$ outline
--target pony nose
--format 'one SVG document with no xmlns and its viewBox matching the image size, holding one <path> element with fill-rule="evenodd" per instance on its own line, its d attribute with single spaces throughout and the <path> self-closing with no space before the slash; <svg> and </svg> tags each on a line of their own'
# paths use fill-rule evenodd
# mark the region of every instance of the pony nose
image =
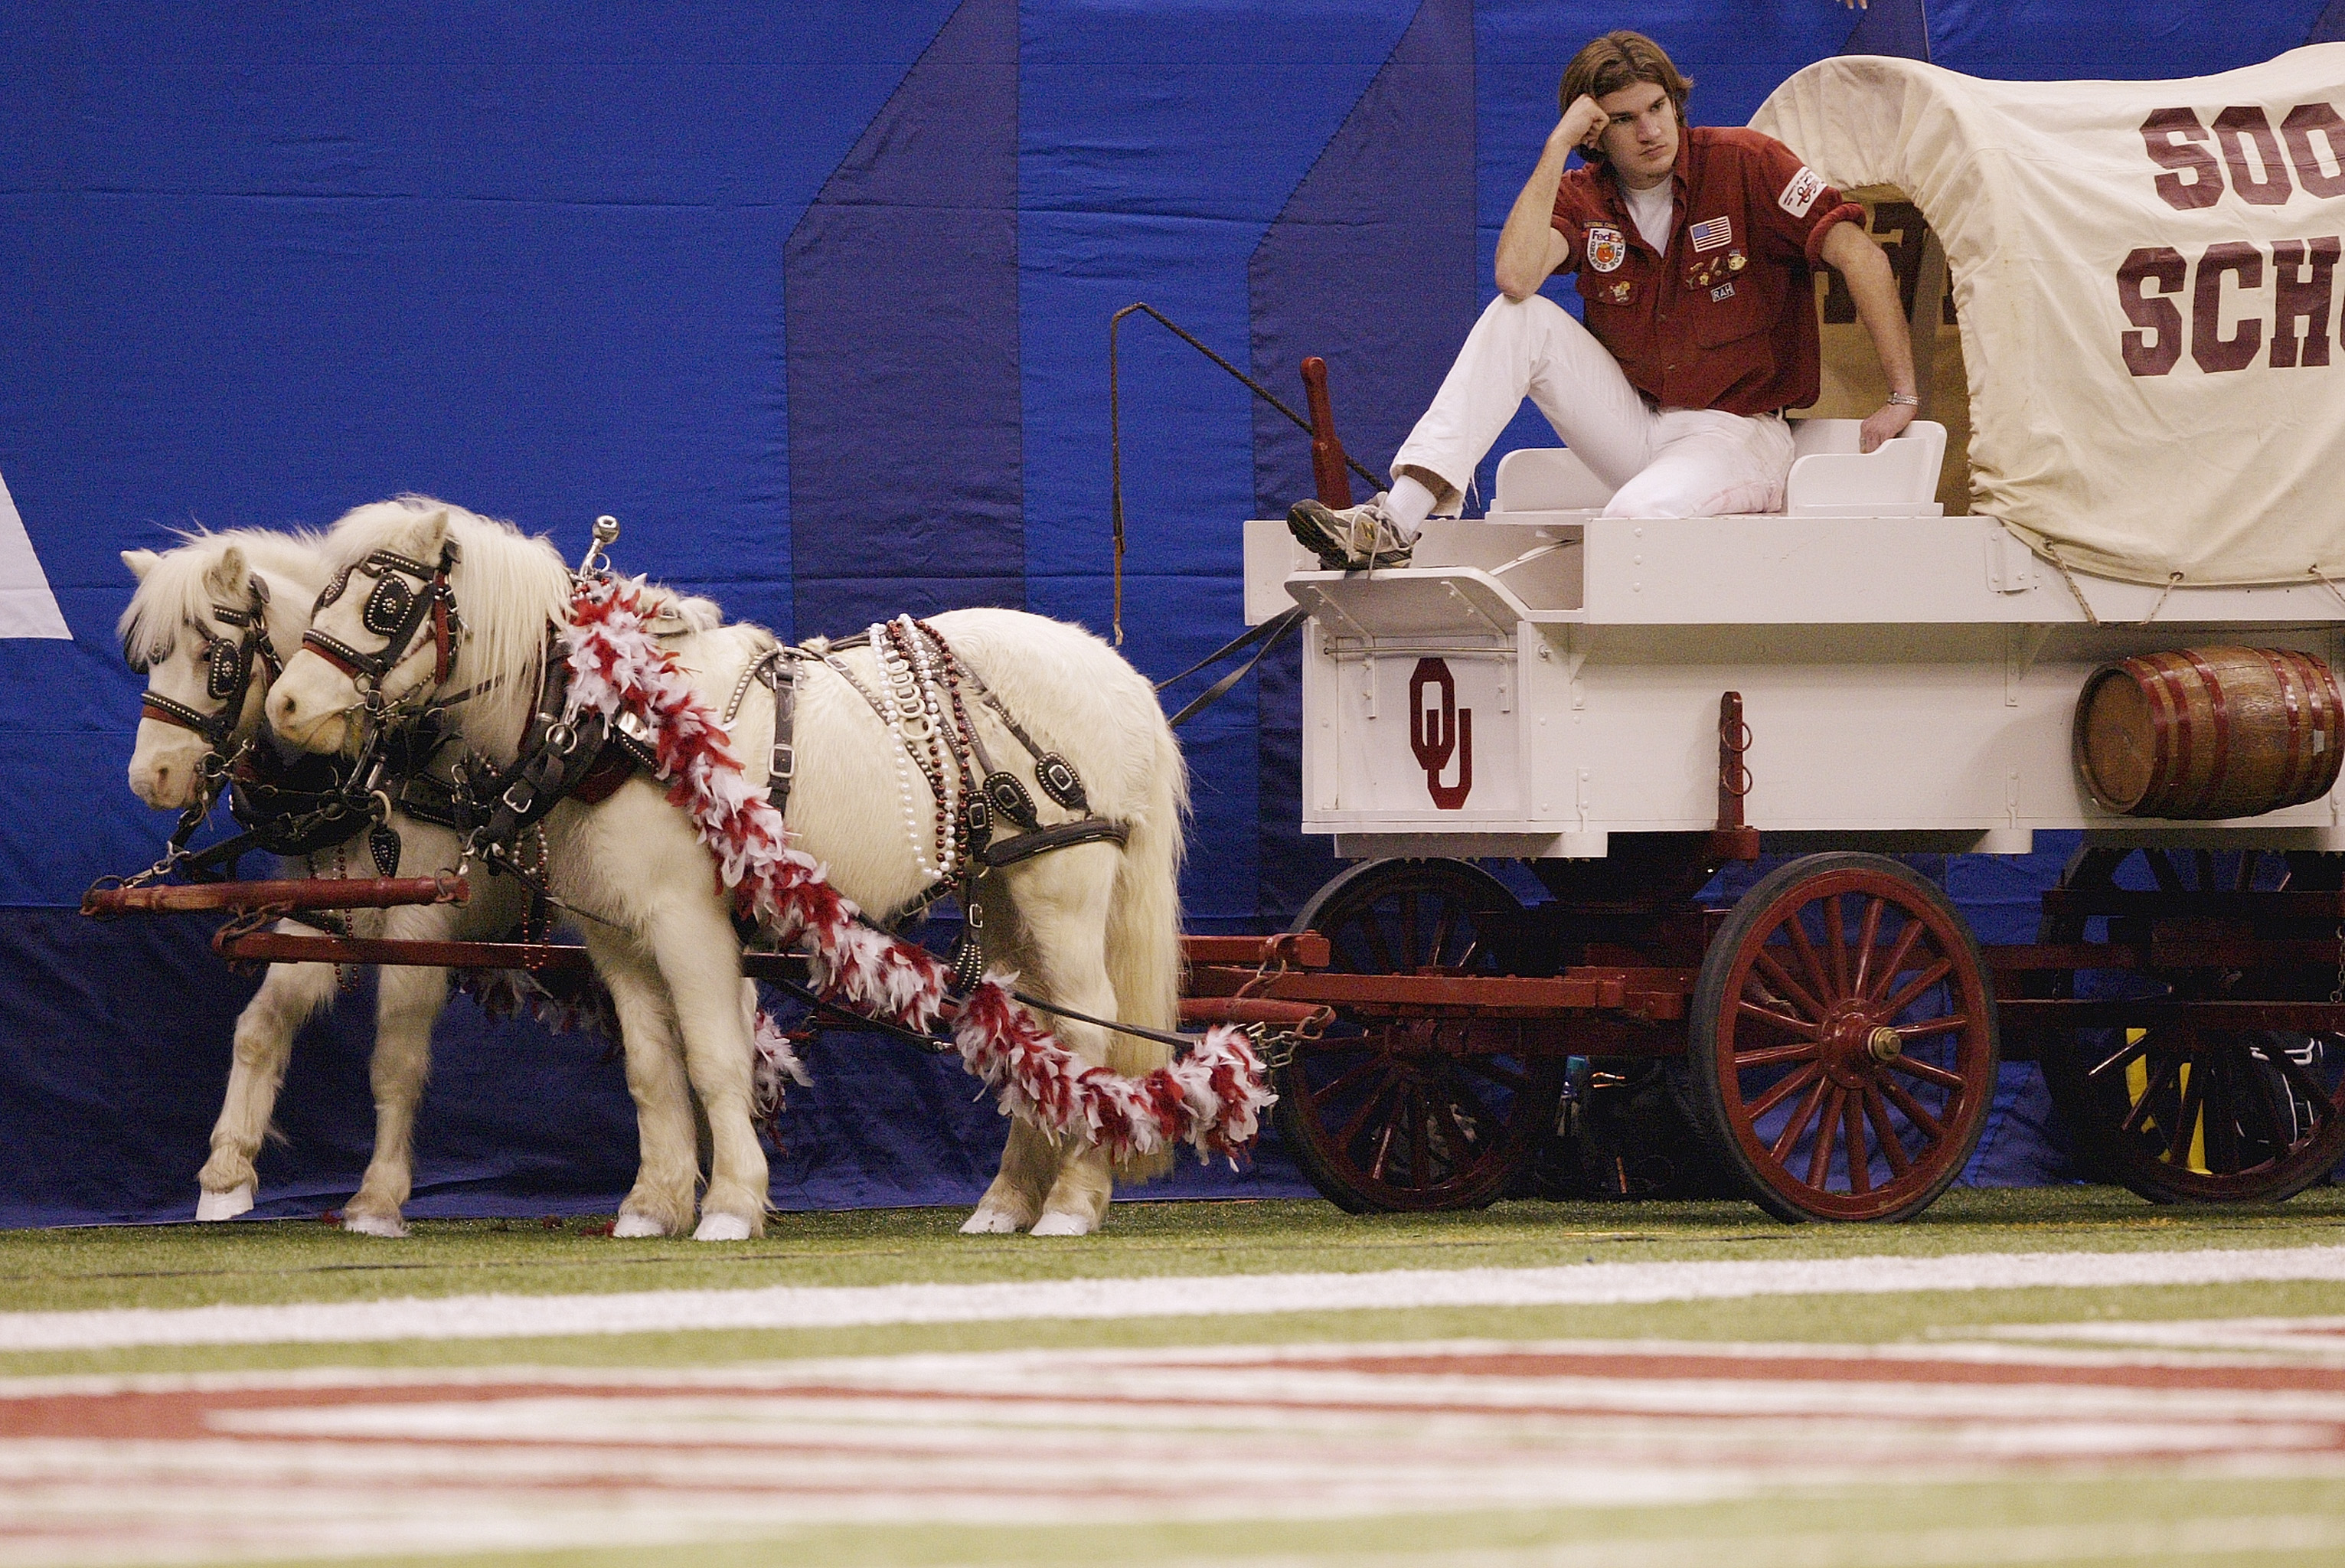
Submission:
<svg viewBox="0 0 2345 1568">
<path fill-rule="evenodd" d="M 129 781 L 133 793 L 143 801 L 158 808 L 172 807 L 178 805 L 178 796 L 175 790 L 175 769 L 169 762 L 134 762 L 129 770 Z"/>
<path fill-rule="evenodd" d="M 265 714 L 271 726 L 281 733 L 295 722 L 299 715 L 299 704 L 293 693 L 279 687 L 269 691 L 265 703 Z"/>
</svg>

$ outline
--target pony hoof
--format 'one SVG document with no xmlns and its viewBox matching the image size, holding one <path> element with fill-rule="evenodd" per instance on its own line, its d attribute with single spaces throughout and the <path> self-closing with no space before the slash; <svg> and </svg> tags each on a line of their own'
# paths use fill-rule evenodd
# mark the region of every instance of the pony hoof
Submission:
<svg viewBox="0 0 2345 1568">
<path fill-rule="evenodd" d="M 194 1216 L 198 1222 L 225 1221 L 244 1214 L 254 1207 L 256 1184 L 249 1183 L 226 1192 L 201 1191 Z"/>
<path fill-rule="evenodd" d="M 694 1240 L 705 1242 L 743 1241 L 749 1238 L 751 1230 L 749 1220 L 742 1217 L 719 1212 L 707 1214 L 703 1217 L 694 1234 Z"/>
<path fill-rule="evenodd" d="M 653 1218 L 639 1214 L 621 1214 L 615 1221 L 611 1233 L 617 1239 L 655 1238 L 666 1235 L 666 1229 Z"/>
<path fill-rule="evenodd" d="M 978 1235 L 1015 1234 L 1020 1227 L 1016 1217 L 1005 1210 L 980 1207 L 959 1228 L 960 1235 Z"/>
<path fill-rule="evenodd" d="M 1062 1212 L 1045 1213 L 1032 1227 L 1030 1235 L 1036 1237 L 1075 1237 L 1088 1235 L 1096 1229 L 1096 1222 L 1081 1216 Z"/>
<path fill-rule="evenodd" d="M 403 1219 L 397 1216 L 371 1213 L 351 1213 L 346 1211 L 341 1228 L 347 1232 L 387 1238 L 404 1238 L 409 1233 Z"/>
</svg>

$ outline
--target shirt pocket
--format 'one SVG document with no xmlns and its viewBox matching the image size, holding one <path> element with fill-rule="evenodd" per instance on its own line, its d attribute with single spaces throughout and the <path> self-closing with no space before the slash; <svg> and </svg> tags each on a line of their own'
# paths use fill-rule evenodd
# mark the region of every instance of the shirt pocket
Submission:
<svg viewBox="0 0 2345 1568">
<path fill-rule="evenodd" d="M 1764 331 L 1771 322 L 1756 280 L 1746 270 L 1705 286 L 1688 286 L 1684 295 L 1694 341 L 1703 348 L 1717 348 Z"/>
</svg>

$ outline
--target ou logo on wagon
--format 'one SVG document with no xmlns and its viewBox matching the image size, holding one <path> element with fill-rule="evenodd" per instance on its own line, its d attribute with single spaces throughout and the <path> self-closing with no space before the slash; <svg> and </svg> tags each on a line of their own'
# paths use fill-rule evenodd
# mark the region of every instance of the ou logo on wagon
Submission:
<svg viewBox="0 0 2345 1568">
<path fill-rule="evenodd" d="M 1413 756 L 1425 772 L 1427 792 L 1440 810 L 1461 810 L 1473 786 L 1472 709 L 1457 707 L 1455 678 L 1445 659 L 1428 657 L 1419 659 L 1409 680 L 1409 737 Z M 1455 759 L 1455 781 L 1445 785 L 1441 779 Z"/>
</svg>

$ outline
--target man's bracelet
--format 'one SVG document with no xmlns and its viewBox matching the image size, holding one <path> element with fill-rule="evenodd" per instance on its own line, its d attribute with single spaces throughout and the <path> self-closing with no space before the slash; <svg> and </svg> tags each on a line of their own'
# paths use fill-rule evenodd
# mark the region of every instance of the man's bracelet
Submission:
<svg viewBox="0 0 2345 1568">
<path fill-rule="evenodd" d="M 1917 394 L 1892 392 L 1887 394 L 1886 402 L 1890 405 L 1904 406 L 1919 408 L 1921 400 Z"/>
</svg>

